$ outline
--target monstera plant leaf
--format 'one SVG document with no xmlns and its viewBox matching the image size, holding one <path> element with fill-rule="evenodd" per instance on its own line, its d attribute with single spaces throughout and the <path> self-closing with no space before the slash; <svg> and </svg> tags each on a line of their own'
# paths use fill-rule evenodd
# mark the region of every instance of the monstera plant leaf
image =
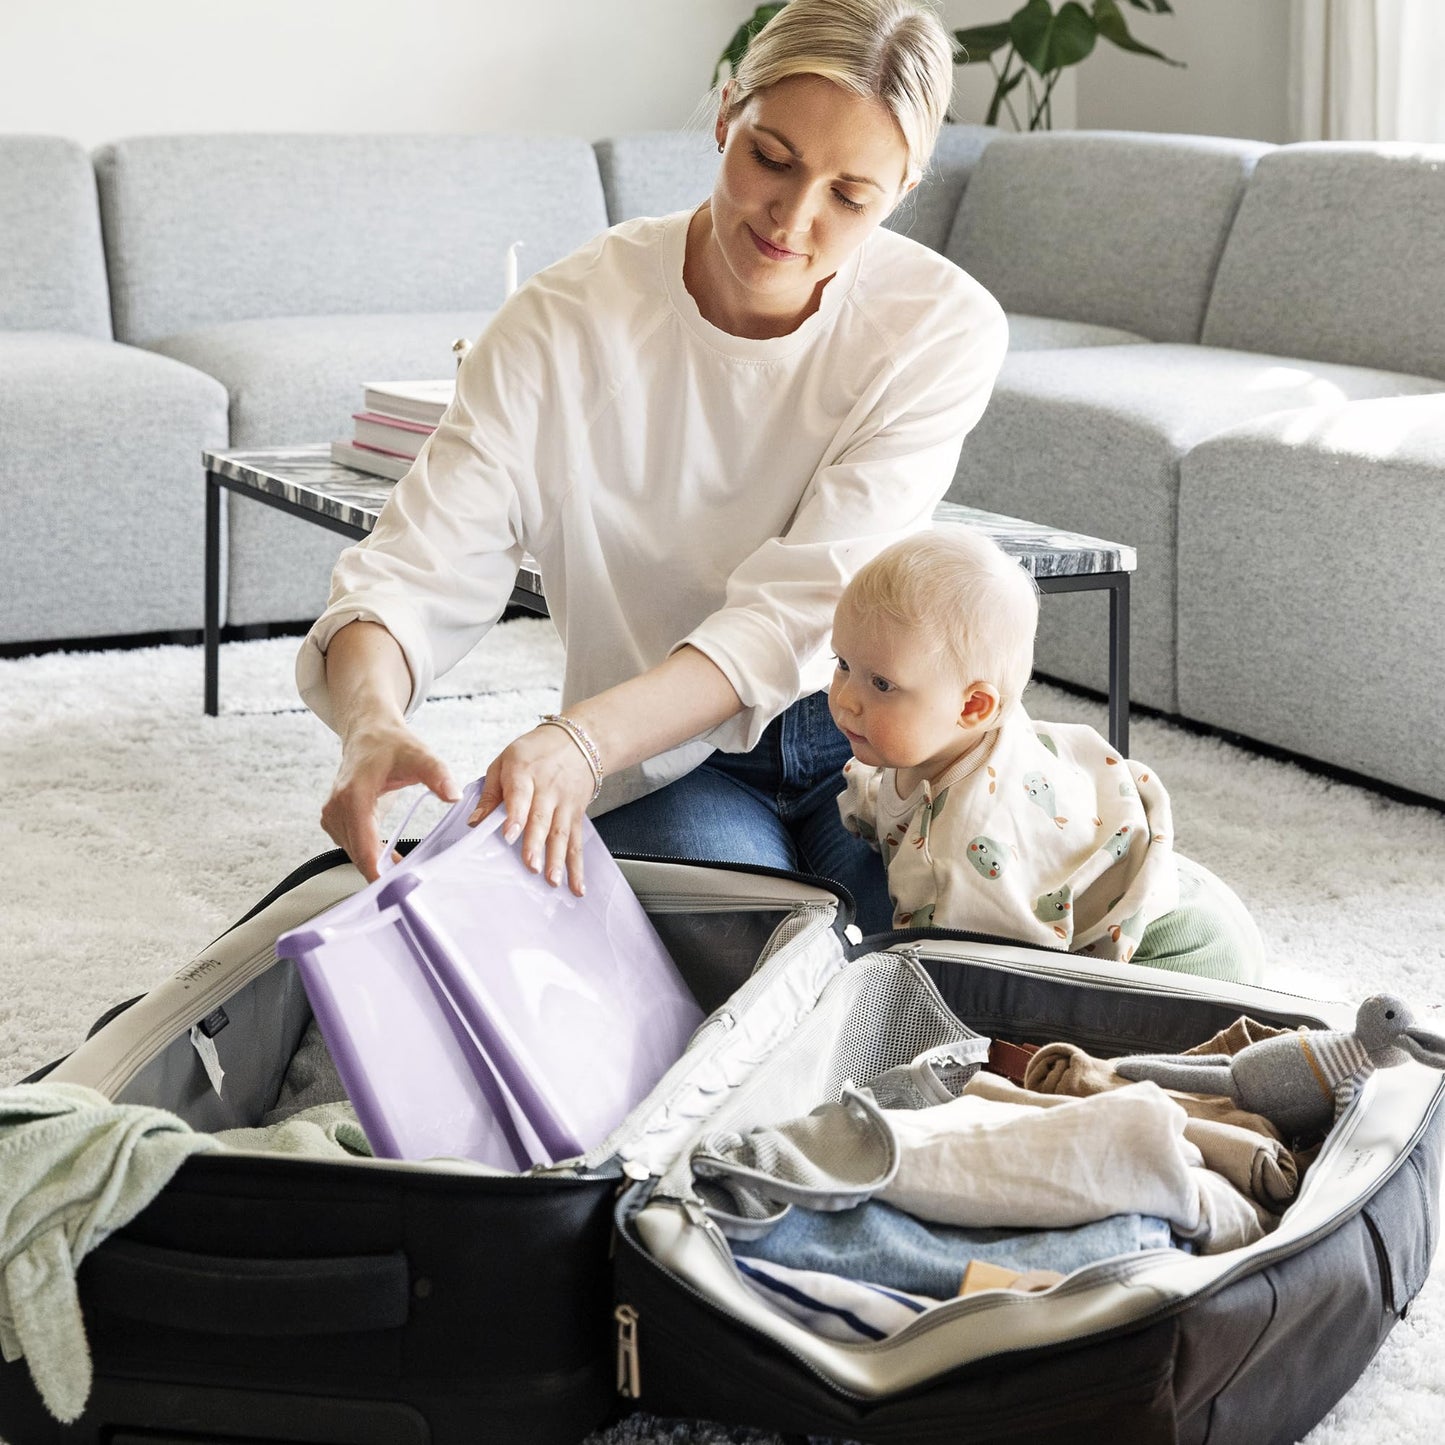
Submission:
<svg viewBox="0 0 1445 1445">
<path fill-rule="evenodd" d="M 1162 53 L 1137 41 L 1129 31 L 1124 17 L 1117 4 L 1117 0 L 1094 0 L 1093 13 L 1093 22 L 1098 34 L 1119 48 L 1129 52 L 1152 57 L 1172 66 L 1182 66 L 1181 62 L 1173 61 Z M 1150 8 L 1147 0 L 1130 0 L 1131 4 L 1142 9 Z M 1168 12 L 1167 0 L 1157 0 L 1163 10 L 1155 13 Z"/>
<path fill-rule="evenodd" d="M 1052 122 L 1051 95 L 1061 72 L 1089 57 L 1101 37 L 1122 50 L 1178 65 L 1162 53 L 1136 40 L 1129 30 L 1118 0 L 1091 0 L 1089 7 L 1077 0 L 1066 0 L 1056 11 L 1050 0 L 1028 0 L 1006 21 L 955 30 L 955 64 L 990 63 L 997 78 L 985 123 L 996 124 L 1001 107 L 1007 104 L 1016 125 L 1023 126 L 1008 97 L 1026 81 L 1028 129 L 1048 128 Z M 1171 0 L 1126 0 L 1133 8 L 1152 14 L 1172 13 Z M 993 58 L 1005 51 L 1001 67 Z M 1030 71 L 1041 82 L 1036 90 Z"/>
<path fill-rule="evenodd" d="M 955 30 L 953 34 L 960 47 L 955 53 L 955 63 L 964 65 L 984 62 L 995 52 L 1011 44 L 1011 21 L 1003 21 L 998 23 Z"/>
<path fill-rule="evenodd" d="M 1048 0 L 1030 0 L 1010 20 L 1010 38 L 1021 59 L 1041 77 L 1078 63 L 1091 53 L 1096 43 L 1097 33 L 1093 18 L 1082 5 L 1069 0 L 1055 14 Z"/>
</svg>

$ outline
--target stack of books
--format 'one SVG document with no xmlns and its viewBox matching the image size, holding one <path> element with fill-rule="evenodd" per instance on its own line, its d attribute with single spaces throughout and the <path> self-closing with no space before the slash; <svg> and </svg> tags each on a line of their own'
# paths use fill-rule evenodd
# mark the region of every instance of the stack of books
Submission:
<svg viewBox="0 0 1445 1445">
<path fill-rule="evenodd" d="M 354 429 L 352 438 L 331 443 L 331 459 L 338 464 L 395 480 L 404 476 L 452 400 L 455 386 L 454 379 L 365 384 L 363 409 L 353 414 Z"/>
</svg>

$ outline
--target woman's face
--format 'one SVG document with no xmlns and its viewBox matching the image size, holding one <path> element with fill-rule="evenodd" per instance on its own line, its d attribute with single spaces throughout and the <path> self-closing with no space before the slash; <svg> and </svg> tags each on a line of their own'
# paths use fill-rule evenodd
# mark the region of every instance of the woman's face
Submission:
<svg viewBox="0 0 1445 1445">
<path fill-rule="evenodd" d="M 791 76 L 753 95 L 730 120 L 717 120 L 716 135 L 725 152 L 710 205 L 711 232 L 698 256 L 706 299 L 737 333 L 785 334 L 815 309 L 822 287 L 892 209 L 904 192 L 907 151 L 901 131 L 887 108 L 878 101 L 858 97 L 820 76 Z"/>
</svg>

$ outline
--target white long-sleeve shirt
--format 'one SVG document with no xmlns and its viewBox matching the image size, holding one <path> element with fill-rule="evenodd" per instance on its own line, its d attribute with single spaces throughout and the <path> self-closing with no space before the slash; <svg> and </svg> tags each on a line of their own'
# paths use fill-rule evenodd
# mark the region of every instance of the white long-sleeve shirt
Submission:
<svg viewBox="0 0 1445 1445">
<path fill-rule="evenodd" d="M 473 647 L 505 608 L 524 550 L 536 558 L 566 654 L 563 707 L 644 672 L 687 643 L 709 656 L 737 691 L 745 709 L 705 735 L 607 780 L 597 813 L 679 778 L 716 749 L 745 751 L 794 699 L 827 685 L 830 664 L 824 650 L 839 594 L 856 569 L 894 540 L 924 527 L 953 477 L 962 440 L 982 414 L 1007 345 L 1007 324 L 994 298 L 955 265 L 923 245 L 880 227 L 826 285 L 818 310 L 787 336 L 764 340 L 736 337 L 709 324 L 682 283 L 689 213 L 624 222 L 528 280 L 499 311 L 459 369 L 455 400 L 365 540 L 341 553 L 327 606 L 298 656 L 297 682 L 305 703 L 330 722 L 323 653 L 337 630 L 357 618 L 382 623 L 400 644 L 411 673 L 410 715 L 434 681 Z"/>
</svg>

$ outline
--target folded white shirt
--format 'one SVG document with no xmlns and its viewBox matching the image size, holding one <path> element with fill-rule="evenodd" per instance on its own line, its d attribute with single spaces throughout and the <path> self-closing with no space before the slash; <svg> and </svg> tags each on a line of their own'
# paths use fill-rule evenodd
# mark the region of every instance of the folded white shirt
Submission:
<svg viewBox="0 0 1445 1445">
<path fill-rule="evenodd" d="M 884 1111 L 899 1143 L 899 1165 L 894 1179 L 877 1197 L 920 1218 L 951 1225 L 1068 1227 L 1125 1212 L 1160 1216 L 1207 1254 L 1239 1247 L 1264 1235 L 1255 1208 L 1224 1179 L 1203 1166 L 1201 1151 L 1185 1137 L 1186 1112 L 1154 1084 L 1144 1084 L 1040 1107 L 969 1093 L 927 1109 Z"/>
</svg>

